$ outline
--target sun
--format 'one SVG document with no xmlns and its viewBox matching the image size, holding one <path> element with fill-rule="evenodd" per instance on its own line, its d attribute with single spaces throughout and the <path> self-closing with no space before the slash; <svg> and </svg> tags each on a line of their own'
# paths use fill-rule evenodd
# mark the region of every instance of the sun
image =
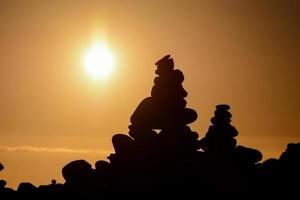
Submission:
<svg viewBox="0 0 300 200">
<path fill-rule="evenodd" d="M 84 61 L 85 68 L 88 74 L 93 78 L 99 79 L 98 78 L 102 79 L 106 78 L 110 76 L 114 69 L 115 61 L 115 59 L 113 55 L 106 46 L 102 45 L 98 45 L 93 47 L 88 50 L 85 56 Z"/>
</svg>

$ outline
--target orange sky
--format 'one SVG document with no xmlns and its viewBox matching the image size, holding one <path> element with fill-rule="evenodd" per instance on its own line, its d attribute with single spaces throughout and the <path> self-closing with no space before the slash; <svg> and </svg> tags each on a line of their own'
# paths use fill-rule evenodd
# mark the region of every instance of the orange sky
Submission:
<svg viewBox="0 0 300 200">
<path fill-rule="evenodd" d="M 300 48 L 300 5 L 298 1 L 186 1 L 134 1 L 20 1 L 1 1 L 0 12 L 0 139 L 0 162 L 6 167 L 0 174 L 0 179 L 7 180 L 8 186 L 15 187 L 22 181 L 30 181 L 37 185 L 50 183 L 53 177 L 62 183 L 61 168 L 69 161 L 82 158 L 94 164 L 97 160 L 104 159 L 112 152 L 111 137 L 117 133 L 127 133 L 130 116 L 138 104 L 144 97 L 149 96 L 155 74 L 155 62 L 166 54 L 172 54 L 175 64 L 185 75 L 184 86 L 189 93 L 188 106 L 196 110 L 200 118 L 190 126 L 203 138 L 208 128 L 216 104 L 227 103 L 231 105 L 232 123 L 239 131 L 238 143 L 244 145 L 260 149 L 266 157 L 278 157 L 288 142 L 300 142 L 299 121 L 300 105 L 299 80 Z M 97 40 L 107 44 L 116 57 L 116 68 L 111 77 L 104 81 L 91 79 L 84 70 L 82 59 L 84 55 Z"/>
</svg>

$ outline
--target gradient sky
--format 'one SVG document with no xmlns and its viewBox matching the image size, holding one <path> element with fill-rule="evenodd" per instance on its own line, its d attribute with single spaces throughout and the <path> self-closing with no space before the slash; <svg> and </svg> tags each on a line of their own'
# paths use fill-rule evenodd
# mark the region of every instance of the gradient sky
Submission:
<svg viewBox="0 0 300 200">
<path fill-rule="evenodd" d="M 155 75 L 155 62 L 166 54 L 171 54 L 177 67 L 185 74 L 184 88 L 189 92 L 188 106 L 198 111 L 199 119 L 190 126 L 203 138 L 208 128 L 216 105 L 222 103 L 231 104 L 232 122 L 239 132 L 238 144 L 260 149 L 265 159 L 279 156 L 285 149 L 287 143 L 300 141 L 299 123 L 300 103 L 300 5 L 299 1 L 260 0 L 238 1 L 146 1 L 77 1 L 73 0 L 41 1 L 9 1 L 0 2 L 0 162 L 6 167 L 0 174 L 0 179 L 7 180 L 8 186 L 15 187 L 22 181 L 29 181 L 37 185 L 50 183 L 52 177 L 63 183 L 61 169 L 68 162 L 77 159 L 84 159 L 93 164 L 98 160 L 105 159 L 113 150 L 110 138 L 117 133 L 127 133 L 130 116 L 142 99 L 149 96 Z M 91 79 L 85 71 L 82 62 L 83 56 L 96 41 L 106 42 L 116 58 L 116 68 L 111 77 L 104 81 Z"/>
</svg>

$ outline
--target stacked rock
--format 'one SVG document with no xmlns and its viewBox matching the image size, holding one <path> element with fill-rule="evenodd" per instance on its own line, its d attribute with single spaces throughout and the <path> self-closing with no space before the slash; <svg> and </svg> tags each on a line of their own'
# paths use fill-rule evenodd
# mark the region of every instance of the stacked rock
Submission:
<svg viewBox="0 0 300 200">
<path fill-rule="evenodd" d="M 186 102 L 184 98 L 188 95 L 182 85 L 184 78 L 183 73 L 177 69 L 174 70 L 174 61 L 168 54 L 156 63 L 158 69 L 154 72 L 159 76 L 154 79 L 154 85 L 151 92 L 151 96 L 143 100 L 137 108 L 131 117 L 130 134 L 135 140 L 146 140 L 154 136 L 156 132 L 152 129 L 157 129 L 162 130 L 159 135 L 162 141 L 165 140 L 165 144 L 161 147 L 177 149 L 178 148 L 182 150 L 185 148 L 191 148 L 195 150 L 197 149 L 197 142 L 198 134 L 192 131 L 185 125 L 194 122 L 197 118 L 197 113 L 193 110 L 186 107 Z M 175 146 L 172 147 L 171 140 Z"/>
<path fill-rule="evenodd" d="M 192 122 L 196 120 L 197 116 L 196 112 L 194 110 L 185 108 L 186 102 L 183 98 L 187 96 L 187 92 L 184 89 L 182 85 L 184 78 L 183 73 L 179 70 L 174 70 L 174 65 L 173 58 L 172 60 L 169 55 L 163 58 L 156 63 L 157 69 L 155 73 L 160 75 L 154 79 L 154 85 L 151 92 L 151 96 L 143 100 L 137 108 L 131 117 L 131 130 L 139 130 L 140 128 L 155 129 L 164 129 L 177 124 L 178 123 L 183 124 L 187 124 Z M 135 136 L 134 134 L 131 136 Z"/>
<path fill-rule="evenodd" d="M 201 147 L 205 152 L 222 153 L 226 153 L 233 152 L 236 146 L 236 140 L 234 137 L 238 136 L 238 131 L 230 124 L 232 115 L 231 114 L 228 110 L 231 109 L 229 105 L 222 104 L 224 105 L 217 105 L 216 107 L 216 111 L 214 112 L 214 116 L 211 120 L 212 125 L 210 126 L 208 131 L 205 137 L 204 138 L 200 140 L 201 146 Z"/>
<path fill-rule="evenodd" d="M 188 95 L 182 85 L 184 78 L 183 73 L 179 70 L 174 68 L 174 62 L 170 55 L 167 55 L 154 64 L 156 64 L 157 68 L 155 72 L 158 76 L 154 80 L 154 85 L 151 92 L 151 96 L 144 99 L 138 106 L 130 118 L 131 124 L 129 127 L 129 135 L 133 138 L 120 134 L 113 136 L 113 144 L 117 155 L 118 154 L 127 154 L 130 152 L 148 153 L 152 154 L 158 150 L 160 154 L 167 151 L 178 152 L 187 152 L 195 151 L 200 148 L 197 133 L 190 130 L 190 128 L 186 125 L 193 122 L 197 119 L 197 113 L 192 109 L 186 108 L 186 102 L 184 98 Z M 154 130 L 162 130 L 158 133 Z M 114 156 L 108 158 L 112 160 Z"/>
<path fill-rule="evenodd" d="M 216 111 L 214 112 L 214 116 L 211 120 L 212 125 L 210 126 L 208 131 L 205 137 L 200 140 L 201 147 L 205 152 L 212 153 L 218 155 L 224 156 L 237 163 L 240 165 L 253 167 L 252 166 L 256 163 L 262 159 L 262 155 L 260 151 L 250 148 L 242 146 L 237 146 L 237 142 L 235 138 L 238 134 L 238 132 L 235 127 L 230 124 L 232 115 L 229 111 L 230 107 L 231 106 L 223 104 L 216 106 Z"/>
</svg>

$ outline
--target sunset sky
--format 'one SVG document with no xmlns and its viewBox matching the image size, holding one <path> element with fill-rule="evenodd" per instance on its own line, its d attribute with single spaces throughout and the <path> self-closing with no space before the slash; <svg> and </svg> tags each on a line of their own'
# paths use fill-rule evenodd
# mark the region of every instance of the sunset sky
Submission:
<svg viewBox="0 0 300 200">
<path fill-rule="evenodd" d="M 239 144 L 261 150 L 265 159 L 279 156 L 289 142 L 300 142 L 300 78 L 300 1 L 261 0 L 237 1 L 165 1 L 160 0 L 142 1 L 104 1 L 66 0 L 20 1 L 3 0 L 0 5 L 0 161 L 6 168 L 0 172 L 0 179 L 5 179 L 10 187 L 15 187 L 22 181 L 31 182 L 36 185 L 47 184 L 54 178 L 63 183 L 61 170 L 64 165 L 75 159 L 85 159 L 93 165 L 97 160 L 105 159 L 113 151 L 111 138 L 115 133 L 128 133 L 129 118 L 141 100 L 150 95 L 156 68 L 154 63 L 166 54 L 171 54 L 175 62 L 175 66 L 185 74 L 184 88 L 188 91 L 188 107 L 195 109 L 200 117 L 190 126 L 203 138 L 210 124 L 210 120 L 217 104 L 226 103 L 231 105 L 232 123 L 240 133 L 237 139 Z M 115 67 L 112 73 L 104 79 L 94 79 L 86 71 L 83 60 L 87 52 L 96 43 L 104 44 L 115 57 Z"/>
</svg>

